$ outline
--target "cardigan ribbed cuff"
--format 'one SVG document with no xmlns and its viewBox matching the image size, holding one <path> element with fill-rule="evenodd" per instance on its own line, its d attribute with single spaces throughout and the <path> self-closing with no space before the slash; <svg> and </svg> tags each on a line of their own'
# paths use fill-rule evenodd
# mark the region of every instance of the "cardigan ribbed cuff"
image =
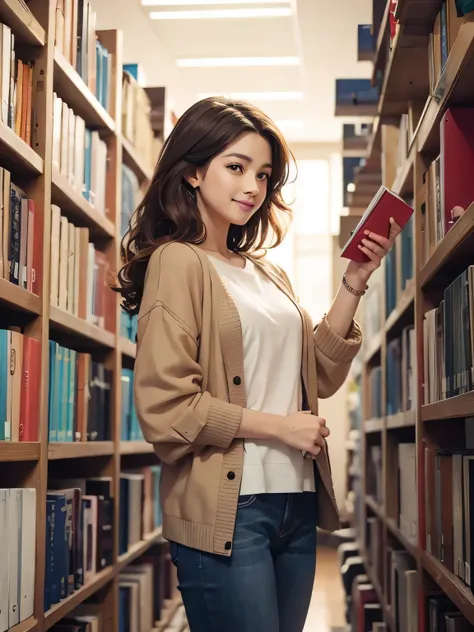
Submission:
<svg viewBox="0 0 474 632">
<path fill-rule="evenodd" d="M 240 426 L 243 414 L 243 407 L 213 398 L 209 407 L 206 418 L 206 422 L 203 428 L 197 437 L 195 443 L 202 445 L 212 445 L 226 450 L 231 444 L 237 433 Z"/>
<path fill-rule="evenodd" d="M 314 344 L 322 353 L 335 363 L 344 364 L 351 362 L 358 352 L 361 346 L 362 338 L 362 332 L 357 322 L 353 320 L 349 331 L 346 338 L 342 338 L 339 334 L 332 329 L 325 316 L 316 327 L 314 333 Z"/>
</svg>

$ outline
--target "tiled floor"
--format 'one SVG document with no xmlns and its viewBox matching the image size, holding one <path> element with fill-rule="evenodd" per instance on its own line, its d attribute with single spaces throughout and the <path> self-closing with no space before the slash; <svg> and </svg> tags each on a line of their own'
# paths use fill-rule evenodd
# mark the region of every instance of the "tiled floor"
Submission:
<svg viewBox="0 0 474 632">
<path fill-rule="evenodd" d="M 312 600 L 304 631 L 305 632 L 331 632 L 333 628 L 345 626 L 344 605 L 344 597 L 341 579 L 339 564 L 336 551 L 329 549 L 318 549 L 316 577 Z"/>
</svg>

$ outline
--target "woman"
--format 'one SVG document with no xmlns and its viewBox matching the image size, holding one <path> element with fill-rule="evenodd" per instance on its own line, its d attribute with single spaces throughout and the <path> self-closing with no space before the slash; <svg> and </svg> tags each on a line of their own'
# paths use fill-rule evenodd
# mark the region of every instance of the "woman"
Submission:
<svg viewBox="0 0 474 632">
<path fill-rule="evenodd" d="M 135 373 L 135 403 L 144 435 L 162 461 L 161 499 L 164 537 L 169 540 L 191 632 L 302 632 L 315 577 L 316 525 L 333 530 L 339 525 L 326 442 L 330 430 L 318 415 L 318 397 L 330 397 L 342 385 L 361 343 L 361 332 L 353 317 L 368 280 L 391 246 L 400 229 L 392 223 L 389 239 L 369 234 L 362 247 L 370 262 L 363 264 L 350 262 L 332 307 L 314 330 L 307 313 L 299 306 L 284 272 L 255 254 L 280 243 L 284 235 L 283 217 L 291 212 L 282 199 L 291 154 L 282 136 L 267 116 L 251 105 L 211 97 L 195 104 L 180 118 L 163 149 L 151 184 L 132 221 L 122 249 L 124 264 L 119 276 L 125 309 L 139 316 Z"/>
</svg>

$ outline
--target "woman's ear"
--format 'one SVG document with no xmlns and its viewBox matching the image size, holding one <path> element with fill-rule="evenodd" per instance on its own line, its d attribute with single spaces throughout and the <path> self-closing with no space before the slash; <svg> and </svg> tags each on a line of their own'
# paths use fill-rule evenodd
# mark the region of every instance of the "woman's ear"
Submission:
<svg viewBox="0 0 474 632">
<path fill-rule="evenodd" d="M 200 183 L 200 179 L 198 175 L 197 170 L 193 170 L 189 172 L 184 176 L 184 177 L 187 183 L 194 189 L 198 188 L 198 187 Z"/>
</svg>

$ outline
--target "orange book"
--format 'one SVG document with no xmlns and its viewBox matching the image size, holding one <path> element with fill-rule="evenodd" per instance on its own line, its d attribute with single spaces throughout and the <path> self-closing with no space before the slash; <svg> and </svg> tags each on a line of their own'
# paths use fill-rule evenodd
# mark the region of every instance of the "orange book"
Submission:
<svg viewBox="0 0 474 632">
<path fill-rule="evenodd" d="M 20 400 L 20 414 L 19 437 L 19 441 L 39 441 L 39 416 L 40 394 L 41 358 L 41 343 L 34 339 L 24 335 L 23 348 L 23 355 L 22 378 Z"/>
</svg>

